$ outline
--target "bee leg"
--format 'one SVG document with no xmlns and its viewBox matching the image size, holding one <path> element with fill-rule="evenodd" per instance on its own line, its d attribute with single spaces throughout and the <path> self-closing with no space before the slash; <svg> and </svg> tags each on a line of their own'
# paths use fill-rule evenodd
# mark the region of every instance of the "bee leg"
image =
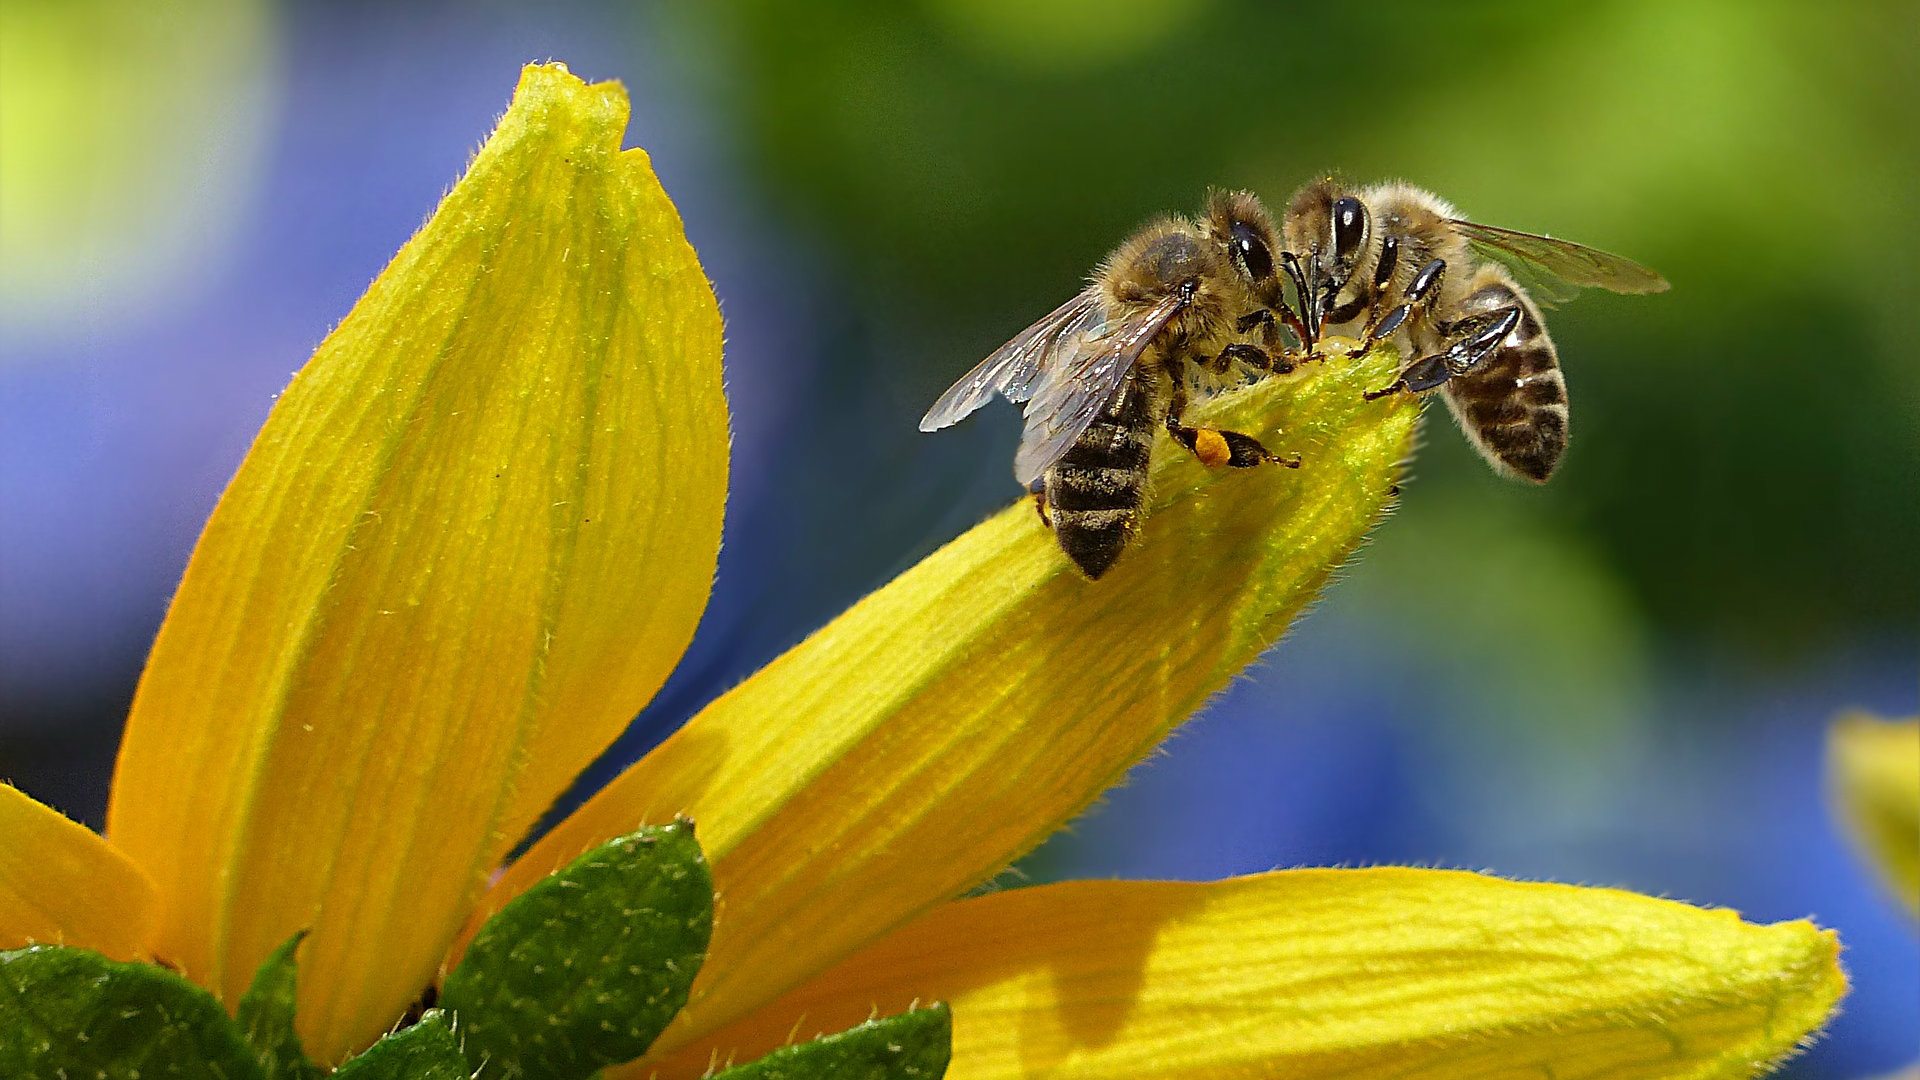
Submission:
<svg viewBox="0 0 1920 1080">
<path fill-rule="evenodd" d="M 1468 372 L 1493 353 L 1519 323 L 1522 311 L 1517 307 L 1506 307 L 1470 317 L 1447 328 L 1455 339 L 1443 351 L 1419 358 L 1404 368 L 1394 383 L 1379 390 L 1364 392 L 1363 399 L 1370 401 L 1398 392 L 1420 393 L 1442 385 L 1453 377 Z"/>
<path fill-rule="evenodd" d="M 1370 320 L 1364 332 L 1358 354 L 1364 355 L 1370 352 L 1380 342 L 1390 337 L 1402 326 L 1412 310 L 1412 303 L 1401 303 L 1390 310 L 1384 316 Z"/>
<path fill-rule="evenodd" d="M 1303 350 L 1309 349 L 1310 334 L 1304 319 L 1290 307 L 1282 303 L 1278 309 L 1279 324 L 1285 326 L 1293 338 L 1296 345 Z M 1268 335 L 1272 344 L 1279 344 L 1278 334 Z"/>
<path fill-rule="evenodd" d="M 1208 467 L 1252 468 L 1269 462 L 1289 468 L 1299 468 L 1301 464 L 1298 454 L 1284 458 L 1271 452 L 1254 437 L 1235 431 L 1183 426 L 1170 414 L 1167 425 L 1170 434 Z"/>
<path fill-rule="evenodd" d="M 1173 438 L 1195 455 L 1203 464 L 1210 468 L 1229 463 L 1232 455 L 1231 448 L 1219 431 L 1186 426 L 1181 422 L 1189 400 L 1185 383 L 1176 377 L 1173 383 L 1163 421 L 1165 428 Z"/>
<path fill-rule="evenodd" d="M 1387 294 L 1397 269 L 1401 238 L 1389 233 L 1383 237 L 1380 252 L 1375 264 L 1371 286 L 1367 296 L 1368 321 L 1362 335 L 1361 355 L 1368 353 L 1380 341 L 1392 335 L 1411 311 L 1411 303 L 1403 303 L 1383 313 L 1380 306 Z"/>
<path fill-rule="evenodd" d="M 1365 296 L 1359 296 L 1326 311 L 1323 317 L 1326 324 L 1337 325 L 1351 322 L 1370 310 L 1371 300 Z"/>
<path fill-rule="evenodd" d="M 1229 456 L 1226 464 L 1235 468 L 1248 468 L 1271 462 L 1293 470 L 1301 467 L 1301 458 L 1296 454 L 1284 458 L 1271 452 L 1254 437 L 1239 432 L 1223 430 L 1217 433 L 1225 442 L 1229 450 Z"/>
<path fill-rule="evenodd" d="M 1277 330 L 1283 325 L 1296 341 L 1303 344 L 1308 338 L 1305 326 L 1289 307 L 1283 303 L 1278 306 L 1277 315 L 1274 308 L 1264 307 L 1236 319 L 1236 330 L 1242 334 L 1258 329 L 1267 350 L 1284 349 L 1284 342 Z"/>
<path fill-rule="evenodd" d="M 1033 481 L 1028 487 L 1028 491 L 1033 498 L 1036 511 L 1043 526 L 1051 530 L 1053 526 L 1050 518 L 1044 478 L 1040 478 Z"/>
<path fill-rule="evenodd" d="M 1274 355 L 1252 344 L 1235 342 L 1226 346 L 1212 364 L 1215 371 L 1224 374 L 1236 362 L 1243 363 L 1259 371 L 1277 375 L 1291 374 L 1296 368 L 1295 362 L 1284 354 Z"/>
<path fill-rule="evenodd" d="M 1423 266 L 1408 286 L 1401 303 L 1381 315 L 1376 312 L 1363 333 L 1359 353 L 1363 355 L 1397 331 L 1416 313 L 1429 317 L 1438 298 L 1447 263 L 1441 259 L 1434 259 Z M 1384 280 L 1377 281 L 1376 296 L 1384 295 L 1384 285 L 1391 277 L 1391 263 L 1384 249 L 1381 263 L 1390 269 Z M 1391 249 L 1397 261 L 1397 243 Z"/>
<path fill-rule="evenodd" d="M 1444 277 L 1447 265 L 1443 259 L 1436 258 L 1424 265 L 1410 283 L 1403 299 L 1409 304 L 1421 307 L 1429 312 L 1440 294 L 1440 284 Z"/>
<path fill-rule="evenodd" d="M 1175 381 L 1163 422 L 1169 434 L 1208 467 L 1227 466 L 1237 468 L 1247 468 L 1270 462 L 1293 468 L 1301 467 L 1298 455 L 1285 459 L 1270 452 L 1256 439 L 1244 433 L 1188 426 L 1181 423 L 1188 399 L 1185 385 Z"/>
</svg>

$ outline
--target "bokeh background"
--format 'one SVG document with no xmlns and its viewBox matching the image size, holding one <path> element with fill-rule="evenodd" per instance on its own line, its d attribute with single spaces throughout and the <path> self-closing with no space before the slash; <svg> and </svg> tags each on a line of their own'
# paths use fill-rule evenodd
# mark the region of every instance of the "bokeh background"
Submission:
<svg viewBox="0 0 1920 1080">
<path fill-rule="evenodd" d="M 736 474 L 717 592 L 686 665 L 584 785 L 596 783 L 808 630 L 1010 498 L 1015 411 L 1002 406 L 935 438 L 913 430 L 924 405 L 961 370 L 1070 292 L 1103 251 L 1149 215 L 1195 206 L 1207 185 L 1249 186 L 1276 202 L 1317 171 L 1416 180 L 1483 220 L 1580 238 L 1660 267 L 1675 289 L 1656 299 L 1588 295 L 1550 316 L 1575 399 L 1575 443 L 1562 472 L 1542 491 L 1493 479 L 1436 409 L 1403 508 L 1307 620 L 1100 807 L 1024 863 L 1011 881 L 1111 875 L 1211 878 L 1293 864 L 1423 863 L 1614 886 L 1736 908 L 1759 921 L 1810 916 L 1842 931 L 1855 990 L 1829 1038 L 1789 1069 L 1794 1077 L 1868 1077 L 1920 1057 L 1920 933 L 1850 854 L 1820 789 L 1824 723 L 1844 706 L 1911 714 L 1920 679 L 1920 335 L 1911 323 L 1920 248 L 1920 6 L 1714 3 L 1307 5 L 1131 0 L 946 0 L 669 5 L 379 4 L 225 0 L 177 6 L 6 0 L 0 22 L 0 775 L 84 821 L 100 823 L 118 730 L 146 650 L 202 521 L 284 382 L 428 212 L 505 105 L 522 61 L 553 58 L 632 90 L 633 128 L 683 212 L 727 313 Z"/>
</svg>

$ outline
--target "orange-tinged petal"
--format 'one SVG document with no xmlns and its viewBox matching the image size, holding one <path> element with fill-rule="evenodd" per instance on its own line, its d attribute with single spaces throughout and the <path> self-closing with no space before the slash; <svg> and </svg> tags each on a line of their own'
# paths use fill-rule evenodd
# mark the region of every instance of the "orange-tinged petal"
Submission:
<svg viewBox="0 0 1920 1080">
<path fill-rule="evenodd" d="M 1300 383 L 1260 385 L 1216 403 L 1206 421 L 1262 436 L 1276 452 L 1301 454 L 1303 468 L 1210 471 L 1164 439 L 1155 460 L 1152 503 L 1141 540 L 1105 578 L 1088 583 L 1072 570 L 1029 505 L 1016 505 L 949 544 L 713 704 L 529 851 L 487 898 L 490 908 L 601 838 L 682 813 L 698 821 L 721 899 L 712 947 L 688 1008 L 662 1038 L 669 1047 L 729 1022 L 906 920 L 992 876 L 1080 811 L 1281 634 L 1384 510 L 1417 413 L 1405 399 L 1364 403 L 1361 391 L 1390 382 L 1397 359 L 1378 353 L 1363 363 L 1329 362 Z"/>
<path fill-rule="evenodd" d="M 527 68 L 510 109 L 462 179 L 285 392 L 209 522 L 159 636 L 134 705 L 115 781 L 108 834 L 159 881 L 164 903 L 159 953 L 233 1002 L 270 950 L 302 927 L 299 1031 L 314 1056 L 334 1061 L 387 1028 L 424 986 L 504 851 L 653 694 L 685 647 L 704 604 L 719 545 L 727 451 L 717 303 L 644 154 L 619 148 L 629 106 L 617 84 L 588 85 L 554 66 Z"/>
<path fill-rule="evenodd" d="M 727 1030 L 631 1076 L 698 1077 L 711 1058 L 744 1060 L 798 1036 L 848 1025 L 919 999 L 950 1002 L 955 1020 L 950 1080 L 1044 1076 L 1061 1080 L 1183 1080 L 1194 1077 L 1468 1077 L 1561 1078 L 1743 1077 L 1791 1052 L 1822 1025 L 1845 988 L 1834 936 L 1802 921 L 1757 927 L 1734 915 L 1614 890 L 1517 883 L 1462 872 L 1381 869 L 1346 871 L 1284 871 L 1218 883 L 1081 882 L 1002 893 L 943 906 Z"/>
<path fill-rule="evenodd" d="M 0 949 L 16 948 L 31 943 L 52 943 L 86 947 L 120 960 L 143 959 L 149 952 L 157 917 L 155 887 L 146 874 L 95 833 L 6 784 L 0 782 Z"/>
</svg>

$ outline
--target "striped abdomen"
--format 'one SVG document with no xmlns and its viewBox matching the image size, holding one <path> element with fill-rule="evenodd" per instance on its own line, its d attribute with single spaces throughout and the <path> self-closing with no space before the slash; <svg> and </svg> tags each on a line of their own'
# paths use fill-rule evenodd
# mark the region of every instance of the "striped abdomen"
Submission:
<svg viewBox="0 0 1920 1080">
<path fill-rule="evenodd" d="M 1543 483 L 1552 474 L 1568 443 L 1568 397 L 1555 350 L 1536 307 L 1501 269 L 1489 265 L 1479 268 L 1466 299 L 1450 316 L 1455 319 L 1516 306 L 1523 312 L 1519 323 L 1498 348 L 1479 364 L 1445 383 L 1443 393 L 1456 419 L 1482 454 L 1498 470 Z"/>
<path fill-rule="evenodd" d="M 1109 569 L 1132 539 L 1141 521 L 1152 441 L 1156 422 L 1150 373 L 1137 367 L 1108 405 L 1044 477 L 1045 496 L 1056 538 L 1062 549 L 1088 578 L 1098 578 Z"/>
</svg>

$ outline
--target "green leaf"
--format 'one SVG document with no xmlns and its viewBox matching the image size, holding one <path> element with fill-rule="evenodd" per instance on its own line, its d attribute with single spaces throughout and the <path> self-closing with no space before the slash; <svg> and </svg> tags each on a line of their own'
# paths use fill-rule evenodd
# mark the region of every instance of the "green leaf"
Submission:
<svg viewBox="0 0 1920 1080">
<path fill-rule="evenodd" d="M 575 1080 L 603 1066 L 638 1058 L 684 1005 L 710 939 L 713 901 L 711 877 L 689 821 L 649 828 L 596 847 L 524 892 L 485 923 L 442 988 L 440 1003 L 456 1015 L 468 1060 L 488 1076 Z"/>
<path fill-rule="evenodd" d="M 296 992 L 296 949 L 308 932 L 303 930 L 294 935 L 274 952 L 257 970 L 248 991 L 238 1002 L 236 1020 L 254 1051 L 267 1080 L 314 1080 L 322 1075 L 322 1069 L 307 1058 L 294 1027 Z"/>
<path fill-rule="evenodd" d="M 240 1032 L 214 997 L 175 973 L 150 964 L 116 962 L 88 950 L 57 946 L 35 946 L 0 954 L 0 1076 L 30 1080 L 85 1077 L 89 1080 L 134 1080 L 163 1077 L 173 1080 L 260 1080 L 261 1073 Z"/>
<path fill-rule="evenodd" d="M 332 1075 L 333 1080 L 468 1080 L 470 1071 L 446 1013 L 434 1008 L 424 1013 L 416 1024 L 384 1037 L 363 1053 L 340 1066 Z"/>
<path fill-rule="evenodd" d="M 812 1080 L 819 1077 L 834 1080 L 938 1080 L 946 1074 L 951 1050 L 951 1016 L 948 1006 L 940 1004 L 879 1020 L 874 1020 L 841 1033 L 776 1051 L 750 1063 L 732 1068 L 715 1076 L 712 1080 Z"/>
</svg>

